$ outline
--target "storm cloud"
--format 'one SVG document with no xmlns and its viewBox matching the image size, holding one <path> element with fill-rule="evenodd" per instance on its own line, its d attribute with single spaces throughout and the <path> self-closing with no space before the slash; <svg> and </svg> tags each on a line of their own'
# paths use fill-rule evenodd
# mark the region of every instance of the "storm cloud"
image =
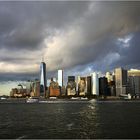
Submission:
<svg viewBox="0 0 140 140">
<path fill-rule="evenodd" d="M 34 77 L 38 75 L 40 62 L 43 56 L 47 66 L 48 77 L 49 76 L 59 69 L 64 69 L 66 75 L 70 75 L 87 74 L 93 71 L 100 71 L 104 72 L 115 68 L 121 66 L 128 68 L 140 68 L 140 54 L 139 56 L 140 48 L 139 46 L 140 42 L 140 2 L 123 2 L 119 1 L 97 2 L 87 2 L 81 1 L 77 2 L 71 1 L 58 1 L 26 2 L 28 1 L 20 2 L 14 1 L 16 2 L 0 2 L 0 72 L 3 80 L 4 79 L 4 73 L 9 75 L 13 79 L 18 79 L 20 78 L 26 80 L 22 77 Z M 8 80 L 7 76 L 5 76 Z"/>
</svg>

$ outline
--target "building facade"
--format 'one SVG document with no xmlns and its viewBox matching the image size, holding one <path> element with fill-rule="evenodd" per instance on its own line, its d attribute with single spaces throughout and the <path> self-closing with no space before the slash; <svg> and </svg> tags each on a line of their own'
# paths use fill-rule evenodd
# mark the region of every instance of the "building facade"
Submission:
<svg viewBox="0 0 140 140">
<path fill-rule="evenodd" d="M 115 78 L 116 92 L 116 96 L 119 96 L 121 94 L 127 94 L 128 87 L 127 76 L 127 70 L 125 70 L 122 68 L 116 68 L 115 71 Z"/>
<path fill-rule="evenodd" d="M 63 84 L 63 70 L 58 70 L 58 82 L 59 86 L 61 86 L 62 88 Z"/>
<path fill-rule="evenodd" d="M 91 85 L 91 76 L 87 76 L 87 95 L 90 96 L 92 91 L 91 88 L 92 90 Z"/>
<path fill-rule="evenodd" d="M 46 66 L 45 62 L 41 62 L 40 67 L 40 96 L 42 96 L 46 97 L 46 89 L 47 91 L 46 84 L 47 86 L 46 81 Z"/>
<path fill-rule="evenodd" d="M 76 94 L 76 87 L 75 76 L 68 76 L 68 80 L 66 90 L 67 96 L 75 96 Z"/>
<path fill-rule="evenodd" d="M 100 77 L 99 80 L 99 95 L 103 96 L 101 95 L 105 96 L 109 96 L 110 94 L 108 85 L 108 81 L 106 77 Z"/>
<path fill-rule="evenodd" d="M 140 97 L 140 70 L 134 69 L 130 69 L 128 72 L 128 77 L 129 85 L 130 89 L 129 87 L 129 93 L 132 95 L 139 95 Z"/>
<path fill-rule="evenodd" d="M 58 82 L 53 81 L 53 78 L 52 78 L 50 83 L 49 90 L 49 97 L 56 97 L 60 96 L 60 88 L 58 84 Z"/>
<path fill-rule="evenodd" d="M 85 96 L 87 92 L 87 84 L 86 77 L 80 77 L 80 80 L 78 84 L 78 95 L 81 96 Z"/>
<path fill-rule="evenodd" d="M 95 72 L 91 74 L 91 89 L 92 87 L 91 92 L 92 90 L 92 95 L 98 96 L 99 94 L 99 83 L 98 74 Z"/>
</svg>

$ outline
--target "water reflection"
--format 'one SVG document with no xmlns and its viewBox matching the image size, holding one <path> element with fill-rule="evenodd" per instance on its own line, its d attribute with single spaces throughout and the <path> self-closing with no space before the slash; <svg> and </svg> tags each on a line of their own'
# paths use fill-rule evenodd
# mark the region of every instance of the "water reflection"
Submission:
<svg viewBox="0 0 140 140">
<path fill-rule="evenodd" d="M 97 102 L 93 101 L 82 104 L 81 102 L 77 103 L 70 103 L 36 104 L 0 104 L 0 121 L 1 119 L 0 128 L 0 138 L 28 138 L 26 139 L 32 138 L 45 139 L 43 138 L 53 139 L 57 138 L 58 139 L 77 139 L 84 138 L 82 139 L 89 138 L 87 139 L 98 138 L 140 138 L 139 128 L 140 130 L 140 120 L 139 122 L 140 114 L 140 103 L 120 102 Z"/>
<path fill-rule="evenodd" d="M 90 103 L 83 107 L 81 111 L 79 112 L 80 114 L 80 121 L 81 119 L 79 126 L 79 132 L 78 137 L 81 138 L 96 138 L 99 132 L 98 126 L 99 126 L 98 106 L 97 102 L 90 102 Z"/>
</svg>

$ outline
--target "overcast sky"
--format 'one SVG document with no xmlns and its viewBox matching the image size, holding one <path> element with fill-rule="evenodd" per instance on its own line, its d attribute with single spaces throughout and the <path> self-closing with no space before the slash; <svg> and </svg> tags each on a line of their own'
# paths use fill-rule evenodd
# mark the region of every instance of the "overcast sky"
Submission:
<svg viewBox="0 0 140 140">
<path fill-rule="evenodd" d="M 0 2 L 0 81 L 13 80 L 26 80 L 34 77 L 38 77 L 39 69 L 39 65 L 43 55 L 47 68 L 47 76 L 49 77 L 53 76 L 58 69 L 64 69 L 66 75 L 82 75 L 90 73 L 94 71 L 99 71 L 104 72 L 121 66 L 125 68 L 140 68 L 140 2 L 94 2 L 86 2 L 78 1 L 80 2 L 69 1 L 53 2 L 49 1 L 39 2 L 29 2 L 25 1 L 23 2 Z"/>
</svg>

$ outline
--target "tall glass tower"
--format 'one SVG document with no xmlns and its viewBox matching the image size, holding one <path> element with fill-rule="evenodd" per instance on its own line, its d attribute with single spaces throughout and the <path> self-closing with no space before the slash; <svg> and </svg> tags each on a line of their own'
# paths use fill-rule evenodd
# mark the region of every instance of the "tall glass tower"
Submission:
<svg viewBox="0 0 140 140">
<path fill-rule="evenodd" d="M 46 97 L 46 66 L 45 62 L 41 62 L 40 67 L 40 96 L 42 96 Z"/>
<path fill-rule="evenodd" d="M 58 82 L 59 86 L 61 86 L 62 88 L 63 84 L 63 70 L 58 70 Z"/>
<path fill-rule="evenodd" d="M 99 94 L 99 83 L 98 74 L 95 72 L 91 74 L 91 81 L 92 87 L 91 85 L 92 89 L 92 95 L 94 95 L 98 96 Z"/>
</svg>

